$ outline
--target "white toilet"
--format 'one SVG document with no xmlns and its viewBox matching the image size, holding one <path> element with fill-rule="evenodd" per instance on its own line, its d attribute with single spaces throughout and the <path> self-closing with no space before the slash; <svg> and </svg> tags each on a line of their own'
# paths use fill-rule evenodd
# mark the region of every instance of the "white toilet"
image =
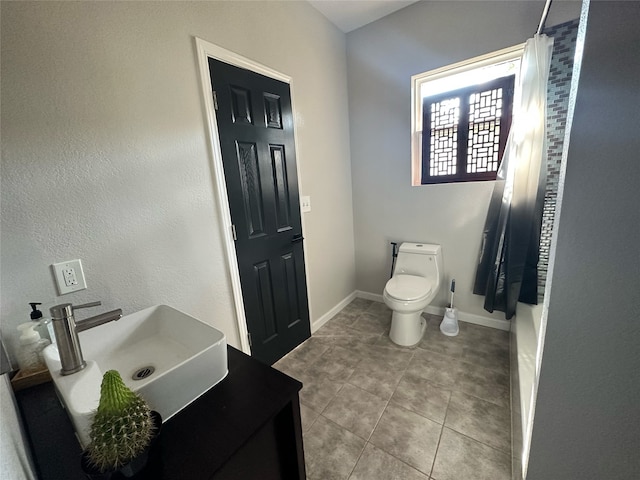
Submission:
<svg viewBox="0 0 640 480">
<path fill-rule="evenodd" d="M 433 300 L 443 282 L 443 263 L 440 245 L 411 243 L 403 243 L 399 249 L 392 277 L 386 284 L 383 294 L 384 303 L 393 311 L 390 335 L 390 339 L 395 343 L 402 346 L 411 346 L 417 344 L 421 339 L 426 328 L 426 321 L 421 316 L 422 311 Z"/>
</svg>

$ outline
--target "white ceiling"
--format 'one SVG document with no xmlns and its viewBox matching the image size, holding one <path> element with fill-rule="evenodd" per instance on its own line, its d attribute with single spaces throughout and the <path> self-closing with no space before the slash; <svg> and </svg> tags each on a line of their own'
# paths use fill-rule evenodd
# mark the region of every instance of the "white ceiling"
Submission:
<svg viewBox="0 0 640 480">
<path fill-rule="evenodd" d="M 319 11 L 343 32 L 347 33 L 421 0 L 306 0 Z M 579 17 L 582 1 L 578 0 L 564 0 L 552 3 L 546 25 L 556 25 Z M 537 0 L 540 4 L 540 15 L 544 8 L 545 0 Z"/>
<path fill-rule="evenodd" d="M 311 5 L 319 11 L 341 30 L 346 33 L 361 27 L 414 3 L 419 0 L 307 0 Z"/>
</svg>

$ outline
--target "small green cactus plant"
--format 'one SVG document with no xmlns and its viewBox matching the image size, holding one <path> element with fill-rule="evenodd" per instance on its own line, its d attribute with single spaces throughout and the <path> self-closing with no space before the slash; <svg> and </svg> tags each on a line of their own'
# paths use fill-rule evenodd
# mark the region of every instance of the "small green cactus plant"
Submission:
<svg viewBox="0 0 640 480">
<path fill-rule="evenodd" d="M 149 445 L 154 432 L 154 427 L 149 407 L 143 398 L 129 389 L 124 383 L 118 371 L 110 370 L 104 374 L 101 386 L 101 393 L 99 405 L 94 417 L 90 432 L 90 443 L 87 448 L 86 454 L 90 463 L 96 468 L 102 472 L 116 469 L 129 462 L 141 453 Z"/>
</svg>

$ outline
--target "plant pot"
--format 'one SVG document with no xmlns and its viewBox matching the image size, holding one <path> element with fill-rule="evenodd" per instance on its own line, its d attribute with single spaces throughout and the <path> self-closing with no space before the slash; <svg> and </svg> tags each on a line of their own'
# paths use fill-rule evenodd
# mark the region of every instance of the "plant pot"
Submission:
<svg viewBox="0 0 640 480">
<path fill-rule="evenodd" d="M 81 467 L 86 476 L 91 480 L 114 480 L 127 478 L 131 478 L 142 471 L 145 467 L 149 458 L 149 454 L 157 439 L 162 425 L 162 419 L 160 414 L 155 411 L 150 411 L 151 417 L 154 427 L 154 434 L 149 444 L 138 456 L 134 458 L 128 463 L 116 469 L 104 472 L 100 472 L 98 469 L 91 465 L 85 452 L 82 453 L 81 460 Z"/>
</svg>

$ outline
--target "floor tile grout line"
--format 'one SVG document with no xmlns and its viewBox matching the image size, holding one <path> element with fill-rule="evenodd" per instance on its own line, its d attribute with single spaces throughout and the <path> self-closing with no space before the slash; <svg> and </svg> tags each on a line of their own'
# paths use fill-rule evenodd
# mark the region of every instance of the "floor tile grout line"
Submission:
<svg viewBox="0 0 640 480">
<path fill-rule="evenodd" d="M 406 461 L 387 451 L 373 443 L 374 442 L 367 441 L 362 453 L 364 453 L 364 450 L 368 444 L 375 448 L 390 456 L 415 471 L 422 475 L 426 476 L 426 480 L 430 480 L 430 474 L 427 474 L 410 464 Z M 353 473 L 355 467 L 347 478 L 349 479 Z M 359 462 L 361 456 L 358 459 Z M 358 461 L 355 465 L 357 466 Z"/>
<path fill-rule="evenodd" d="M 306 431 L 309 432 L 311 430 L 313 426 L 321 415 L 319 413 L 307 428 Z M 305 433 L 303 429 L 303 438 Z"/>
<path fill-rule="evenodd" d="M 371 443 L 375 447 L 412 468 L 413 469 L 425 475 L 429 478 L 431 473 L 425 473 L 419 469 L 415 466 L 408 463 L 407 461 L 400 458 L 393 453 L 388 451 L 372 442 L 370 440 L 378 425 L 378 423 L 372 432 L 367 443 Z M 394 407 L 396 407 L 412 413 L 418 414 L 407 408 L 402 406 L 403 405 L 394 404 Z M 441 430 L 440 435 L 442 435 L 442 429 L 444 428 L 444 424 L 440 424 L 429 418 L 422 416 L 424 418 L 430 421 L 439 425 Z M 378 422 L 379 422 L 392 399 L 390 398 Z M 432 469 L 435 462 L 435 458 L 437 453 L 437 446 L 432 463 Z M 439 445 L 439 439 L 438 442 Z"/>
<path fill-rule="evenodd" d="M 431 468 L 428 475 L 429 478 L 433 478 L 433 473 L 440 448 L 440 445 L 441 441 L 444 431 L 444 423 L 441 427 L 440 433 L 434 456 L 432 463 Z"/>
<path fill-rule="evenodd" d="M 439 390 L 448 392 L 449 397 L 447 401 L 447 409 L 449 404 L 453 391 L 451 387 L 441 384 L 431 381 L 433 380 L 418 377 L 425 382 L 430 386 Z M 402 407 L 422 417 L 439 424 L 444 425 L 444 418 L 442 423 L 435 419 L 431 418 L 422 412 L 417 411 L 402 405 L 396 401 L 394 404 Z M 408 371 L 408 366 L 403 373 L 401 378 L 392 395 L 391 396 L 390 400 L 392 400 L 401 383 Z M 446 417 L 446 410 L 445 415 Z"/>
<path fill-rule="evenodd" d="M 451 399 L 452 395 L 450 394 L 442 424 L 442 428 L 441 429 L 440 434 L 436 448 L 436 450 L 431 468 L 429 475 L 430 479 L 432 477 L 438 455 L 440 449 L 440 445 L 444 431 L 448 414 L 449 414 L 449 410 L 451 403 Z"/>
<path fill-rule="evenodd" d="M 383 417 L 386 410 L 390 402 L 393 395 L 393 392 L 392 394 L 386 402 L 384 407 L 382 410 L 382 412 L 378 418 L 376 422 L 367 439 L 368 443 L 379 424 L 382 417 Z M 394 392 L 395 394 L 395 389 Z"/>
<path fill-rule="evenodd" d="M 454 429 L 449 426 L 443 425 L 443 428 L 446 428 L 476 443 L 478 443 L 491 449 L 499 453 L 500 453 L 507 455 L 510 459 L 511 457 L 511 453 L 483 442 L 466 434 L 460 432 Z"/>
<path fill-rule="evenodd" d="M 489 444 L 462 432 L 449 425 L 443 424 L 443 427 L 447 428 L 452 431 L 467 438 L 492 449 L 510 456 L 512 453 L 497 447 Z"/>
<path fill-rule="evenodd" d="M 311 430 L 320 416 L 322 414 L 317 412 L 312 408 L 308 405 L 300 400 L 297 401 L 300 402 L 300 405 L 304 405 L 307 408 L 316 413 L 318 413 L 309 426 L 307 426 L 306 431 L 303 427 L 302 431 L 302 435 L 304 439 L 304 434 Z"/>
<path fill-rule="evenodd" d="M 369 442 L 353 432 L 346 428 L 340 425 L 329 418 L 322 415 L 325 419 L 333 424 L 338 428 L 342 429 L 363 440 L 364 440 L 364 444 L 357 458 L 347 476 L 346 479 L 347 480 L 350 478 L 353 473 Z"/>
<path fill-rule="evenodd" d="M 369 443 L 368 441 L 365 441 L 364 445 L 359 455 L 349 473 L 347 477 L 346 478 L 347 480 L 350 479 L 358 464 L 366 448 Z"/>
<path fill-rule="evenodd" d="M 498 405 L 485 399 L 460 391 L 452 391 L 452 395 L 450 397 L 449 404 L 447 408 L 447 415 L 451 400 L 454 392 L 459 393 L 486 402 L 504 409 L 509 412 L 509 420 L 508 418 L 509 428 L 511 422 L 510 407 L 506 407 L 503 405 Z M 470 435 L 465 433 L 458 430 L 452 426 L 446 423 L 446 414 L 444 423 L 443 421 L 443 425 L 450 429 L 477 441 L 478 442 L 499 450 L 503 450 L 501 448 L 493 446 L 485 442 Z M 509 431 L 509 437 L 511 436 Z"/>
<path fill-rule="evenodd" d="M 337 396 L 342 390 L 344 386 L 345 383 L 343 382 L 340 387 L 325 406 L 324 407 L 320 413 L 324 418 L 328 418 L 323 415 L 322 415 L 326 410 L 328 407 Z"/>
<path fill-rule="evenodd" d="M 362 437 L 357 433 L 350 430 L 349 428 L 342 426 L 341 427 L 363 439 L 368 443 L 371 437 L 391 400 L 391 396 L 386 402 L 379 416 L 376 421 L 374 426 L 366 439 Z M 343 384 L 340 390 L 334 396 L 327 406 L 326 406 L 321 415 L 325 418 L 332 420 L 327 417 L 323 415 L 326 410 L 331 403 L 344 387 L 344 385 L 348 383 L 348 378 Z M 380 397 L 376 394 L 358 386 L 349 383 L 349 385 L 357 389 L 358 389 L 382 399 L 382 397 Z M 332 422 L 337 423 L 338 422 Z"/>
<path fill-rule="evenodd" d="M 382 417 L 388 406 L 390 401 L 391 396 L 387 401 L 382 411 L 368 437 L 365 441 L 365 444 L 361 452 L 352 469 L 347 478 L 348 479 L 351 477 L 361 458 L 367 445 L 370 443 L 375 446 L 376 445 L 369 441 L 373 435 L 376 429 L 379 424 Z M 380 447 L 375 447 L 378 448 Z M 387 453 L 389 452 L 384 452 Z"/>
<path fill-rule="evenodd" d="M 510 411 L 510 403 L 506 405 L 502 404 L 490 399 L 482 397 L 478 395 L 473 393 L 469 393 L 459 388 L 453 388 L 456 386 L 454 385 L 450 387 L 451 392 L 461 393 L 468 396 L 490 403 L 495 406 L 499 407 L 504 408 Z M 434 386 L 438 386 L 437 384 Z"/>
</svg>

